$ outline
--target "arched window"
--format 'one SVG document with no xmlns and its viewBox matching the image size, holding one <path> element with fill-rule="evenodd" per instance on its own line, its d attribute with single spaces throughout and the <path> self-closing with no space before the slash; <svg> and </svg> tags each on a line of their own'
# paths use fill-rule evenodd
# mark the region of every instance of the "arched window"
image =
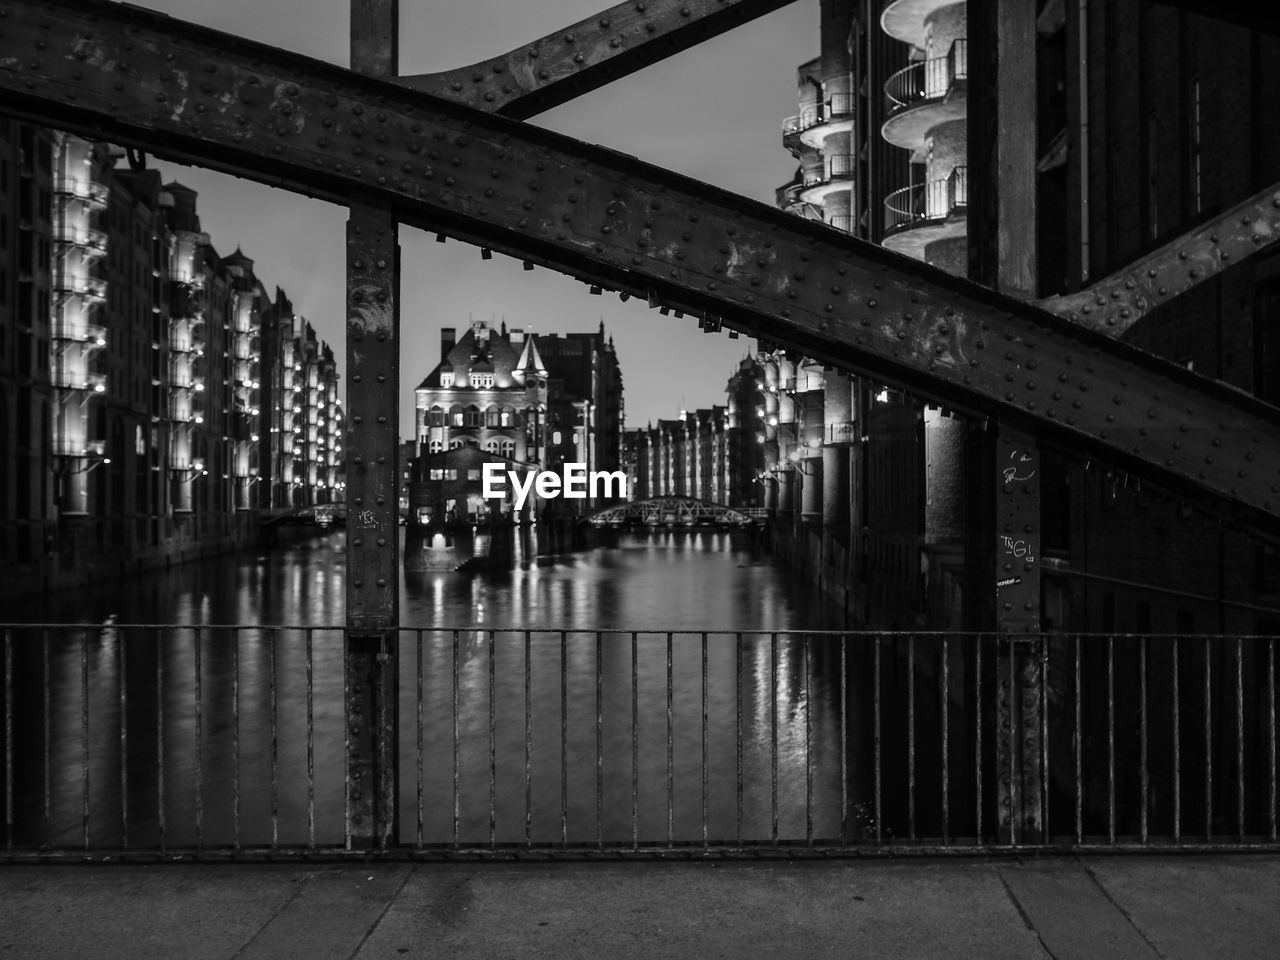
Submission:
<svg viewBox="0 0 1280 960">
<path fill-rule="evenodd" d="M 483 447 L 484 450 L 489 453 L 498 453 L 498 440 L 490 439 L 484 442 Z"/>
<path fill-rule="evenodd" d="M 444 425 L 444 409 L 438 405 L 434 405 L 429 410 L 427 416 L 427 426 L 438 427 Z"/>
<path fill-rule="evenodd" d="M 490 406 L 485 412 L 485 425 L 491 428 L 495 428 L 499 426 L 499 409 L 495 406 Z"/>
<path fill-rule="evenodd" d="M 509 459 L 514 459 L 515 453 L 515 445 L 514 441 L 508 440 L 504 440 L 500 442 L 499 451 L 500 455 Z"/>
<path fill-rule="evenodd" d="M 500 412 L 499 419 L 499 427 L 510 427 L 514 426 L 515 420 L 515 413 L 513 409 L 505 406 Z"/>
<path fill-rule="evenodd" d="M 429 452 L 433 454 L 439 453 L 443 451 L 443 444 L 440 439 L 430 440 L 429 447 Z"/>
<path fill-rule="evenodd" d="M 459 405 L 454 404 L 450 409 L 449 416 L 450 425 L 456 427 L 460 427 L 464 425 L 464 415 L 463 408 Z"/>
<path fill-rule="evenodd" d="M 449 450 L 454 450 L 459 449 L 466 445 L 464 439 L 453 439 L 450 442 Z"/>
<path fill-rule="evenodd" d="M 481 416 L 479 408 L 475 405 L 471 405 L 466 408 L 465 415 L 465 426 L 470 427 L 479 427 L 481 424 Z"/>
<path fill-rule="evenodd" d="M 558 430 L 554 430 L 552 437 L 552 445 L 560 445 L 562 442 L 562 433 Z"/>
</svg>

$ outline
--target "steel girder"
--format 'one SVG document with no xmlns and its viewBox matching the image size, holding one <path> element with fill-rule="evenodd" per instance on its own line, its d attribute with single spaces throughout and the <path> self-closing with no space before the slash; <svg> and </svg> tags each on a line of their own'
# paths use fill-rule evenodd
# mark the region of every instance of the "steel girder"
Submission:
<svg viewBox="0 0 1280 960">
<path fill-rule="evenodd" d="M 1040 304 L 1053 313 L 1112 336 L 1120 336 L 1148 312 L 1213 277 L 1225 269 L 1280 241 L 1280 184 L 1274 184 L 1244 202 L 1144 256 L 1084 290 L 1043 300 Z"/>
<path fill-rule="evenodd" d="M 465 67 L 437 73 L 397 78 L 400 84 L 514 118 L 528 118 L 753 19 L 795 2 L 788 0 L 629 0 L 500 56 Z"/>
<path fill-rule="evenodd" d="M 1018 301 L 839 232 L 617 153 L 305 57 L 105 0 L 4 0 L 0 5 L 0 84 L 6 109 L 43 122 L 343 203 L 387 204 L 400 221 L 432 229 L 704 317 L 879 381 L 897 384 L 972 414 L 1002 419 L 1067 448 L 1104 458 L 1273 535 L 1280 535 L 1280 411 L 1231 388 Z"/>
</svg>

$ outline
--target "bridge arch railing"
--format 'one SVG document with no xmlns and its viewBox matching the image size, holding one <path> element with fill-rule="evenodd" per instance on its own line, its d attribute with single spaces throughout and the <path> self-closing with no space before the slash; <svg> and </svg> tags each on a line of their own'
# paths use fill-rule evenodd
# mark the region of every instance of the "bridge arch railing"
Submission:
<svg viewBox="0 0 1280 960">
<path fill-rule="evenodd" d="M 733 525 L 746 526 L 758 522 L 759 517 L 726 505 L 689 497 L 667 496 L 635 500 L 601 509 L 585 518 L 586 522 L 598 526 L 620 524 L 637 524 L 653 526 L 689 526 L 701 524 Z"/>
</svg>

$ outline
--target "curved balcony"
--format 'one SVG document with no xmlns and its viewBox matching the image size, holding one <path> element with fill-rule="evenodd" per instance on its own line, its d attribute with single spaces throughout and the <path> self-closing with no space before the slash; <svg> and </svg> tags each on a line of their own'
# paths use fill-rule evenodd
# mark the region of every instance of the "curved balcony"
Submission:
<svg viewBox="0 0 1280 960">
<path fill-rule="evenodd" d="M 76 458 L 104 457 L 106 449 L 106 440 L 73 440 L 65 438 L 55 438 L 52 442 L 52 454 L 57 457 Z"/>
<path fill-rule="evenodd" d="M 798 149 L 797 140 L 809 147 L 819 148 L 826 137 L 833 133 L 851 131 L 856 99 L 854 94 L 846 92 L 834 92 L 822 103 L 803 105 L 799 114 L 786 118 L 782 125 L 784 145 L 793 150 Z"/>
<path fill-rule="evenodd" d="M 98 257 L 105 255 L 107 251 L 107 235 L 104 231 L 93 228 L 85 227 L 81 228 L 66 228 L 56 237 L 55 242 L 60 248 L 59 253 L 65 253 L 72 249 L 78 249 L 83 253 Z"/>
<path fill-rule="evenodd" d="M 847 191 L 851 188 L 857 165 L 857 158 L 849 154 L 831 154 L 824 157 L 824 162 L 821 170 L 805 172 L 803 180 L 804 188 L 800 198 L 806 203 L 820 204 L 828 194 L 842 190 Z"/>
<path fill-rule="evenodd" d="M 804 183 L 799 180 L 794 180 L 777 188 L 775 194 L 777 206 L 784 210 L 788 210 L 802 203 L 801 195 L 804 189 Z"/>
<path fill-rule="evenodd" d="M 819 106 L 818 115 L 810 122 L 797 131 L 797 136 L 804 145 L 817 149 L 821 148 L 827 138 L 833 134 L 852 132 L 856 99 L 854 94 L 846 92 L 834 92 Z"/>
<path fill-rule="evenodd" d="M 921 147 L 929 130 L 947 121 L 965 118 L 966 112 L 967 60 L 967 40 L 957 38 L 945 56 L 914 63 L 891 75 L 884 83 L 888 114 L 881 131 L 885 140 L 897 146 L 914 151 Z"/>
<path fill-rule="evenodd" d="M 107 329 L 100 324 L 70 323 L 58 319 L 54 324 L 52 333 L 55 340 L 83 343 L 92 348 L 106 347 Z"/>
<path fill-rule="evenodd" d="M 910 45 L 923 49 L 926 43 L 926 19 L 938 9 L 956 4 L 958 0 L 894 0 L 882 10 L 880 21 L 881 28 L 887 35 Z"/>
<path fill-rule="evenodd" d="M 51 382 L 53 386 L 63 389 L 82 391 L 94 393 L 103 393 L 106 389 L 106 375 L 71 369 L 60 364 L 56 364 L 51 371 Z"/>
<path fill-rule="evenodd" d="M 91 277 L 79 278 L 64 276 L 56 282 L 56 291 L 60 297 L 78 297 L 88 303 L 95 303 L 104 301 L 106 297 L 107 284 L 105 280 Z"/>
<path fill-rule="evenodd" d="M 947 178 L 910 186 L 892 192 L 885 199 L 885 228 L 882 246 L 922 259 L 924 247 L 934 241 L 964 234 L 966 230 L 967 202 L 967 166 L 957 166 Z"/>
<path fill-rule="evenodd" d="M 94 207 L 105 207 L 108 199 L 108 190 L 106 186 L 89 180 L 76 180 L 71 178 L 59 177 L 54 180 L 54 192 L 59 198 L 80 200 Z"/>
<path fill-rule="evenodd" d="M 798 155 L 802 147 L 800 136 L 803 132 L 821 121 L 821 104 L 802 105 L 800 113 L 786 118 L 782 124 L 783 145 L 794 154 Z"/>
</svg>

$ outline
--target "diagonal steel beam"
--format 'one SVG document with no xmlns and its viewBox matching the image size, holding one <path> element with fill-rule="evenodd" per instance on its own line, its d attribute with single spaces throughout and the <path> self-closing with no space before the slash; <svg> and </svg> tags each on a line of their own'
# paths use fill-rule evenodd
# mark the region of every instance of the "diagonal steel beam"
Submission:
<svg viewBox="0 0 1280 960">
<path fill-rule="evenodd" d="M 714 314 L 726 326 L 790 345 L 815 359 L 906 387 L 968 412 L 998 418 L 1076 451 L 1091 452 L 1272 534 L 1280 534 L 1280 412 L 1255 398 L 1021 302 L 827 228 L 602 148 L 266 46 L 100 0 L 69 0 L 52 7 L 36 0 L 0 2 L 0 89 L 6 109 L 56 125 L 334 200 L 386 204 L 400 222 L 430 227 L 679 309 Z"/>
<path fill-rule="evenodd" d="M 794 0 L 630 0 L 494 58 L 449 71 L 398 78 L 402 85 L 523 120 L 650 65 L 743 23 L 786 6 Z"/>
<path fill-rule="evenodd" d="M 1273 185 L 1210 221 L 1164 245 L 1082 291 L 1046 299 L 1040 303 L 1045 309 L 1095 330 L 1118 337 L 1150 311 L 1280 240 L 1280 184 Z"/>
</svg>

